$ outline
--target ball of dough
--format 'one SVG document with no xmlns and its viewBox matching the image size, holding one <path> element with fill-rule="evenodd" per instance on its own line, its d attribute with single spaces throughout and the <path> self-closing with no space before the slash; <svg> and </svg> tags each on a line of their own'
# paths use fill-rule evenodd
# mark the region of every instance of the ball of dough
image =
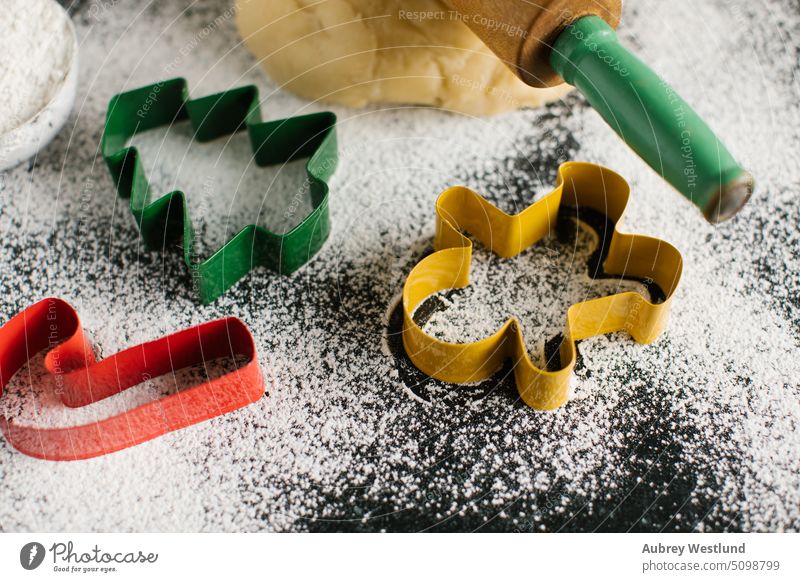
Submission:
<svg viewBox="0 0 800 582">
<path fill-rule="evenodd" d="M 438 0 L 238 0 L 237 24 L 243 40 L 268 73 L 281 87 L 305 98 L 361 107 L 371 103 L 409 103 L 430 105 L 469 114 L 486 115 L 528 106 L 534 107 L 558 99 L 571 89 L 568 85 L 542 89 L 529 87 L 521 81 L 475 36 L 458 16 Z"/>
</svg>

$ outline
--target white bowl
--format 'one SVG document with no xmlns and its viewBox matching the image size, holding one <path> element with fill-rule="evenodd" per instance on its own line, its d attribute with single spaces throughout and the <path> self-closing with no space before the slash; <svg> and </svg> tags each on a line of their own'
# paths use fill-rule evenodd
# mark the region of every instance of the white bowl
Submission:
<svg viewBox="0 0 800 582">
<path fill-rule="evenodd" d="M 78 46 L 77 35 L 73 24 L 68 14 L 59 6 L 63 13 L 72 37 L 72 49 L 71 62 L 68 71 L 50 102 L 32 117 L 22 124 L 0 136 L 0 171 L 11 168 L 32 157 L 51 141 L 64 125 L 70 114 L 75 100 L 78 78 Z"/>
</svg>

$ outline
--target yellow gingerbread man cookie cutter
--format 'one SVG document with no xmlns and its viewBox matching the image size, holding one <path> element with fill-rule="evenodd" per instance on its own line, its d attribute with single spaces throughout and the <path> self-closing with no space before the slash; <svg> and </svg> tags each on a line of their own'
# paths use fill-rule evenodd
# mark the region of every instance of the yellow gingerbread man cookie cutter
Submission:
<svg viewBox="0 0 800 582">
<path fill-rule="evenodd" d="M 589 163 L 569 162 L 559 166 L 557 186 L 553 191 L 518 214 L 510 216 L 467 187 L 452 187 L 442 193 L 436 202 L 437 222 L 433 253 L 420 261 L 409 274 L 403 289 L 403 344 L 412 363 L 425 374 L 443 381 L 461 384 L 485 380 L 497 371 L 508 358 L 512 361 L 518 391 L 524 402 L 535 409 L 544 410 L 558 408 L 568 400 L 570 378 L 576 359 L 576 341 L 617 331 L 627 331 L 638 343 L 650 343 L 660 335 L 666 324 L 672 299 L 681 277 L 682 257 L 678 250 L 667 242 L 647 236 L 623 233 L 619 229 L 630 194 L 630 187 L 624 178 L 609 169 Z M 490 337 L 471 343 L 449 343 L 428 335 L 413 319 L 417 307 L 430 296 L 443 290 L 466 287 L 469 283 L 473 241 L 461 232 L 467 231 L 493 252 L 504 258 L 514 257 L 546 236 L 556 225 L 558 210 L 562 205 L 575 207 L 579 218 L 582 207 L 603 214 L 615 225 L 602 268 L 608 276 L 630 277 L 654 283 L 662 290 L 665 300 L 654 304 L 638 292 L 628 291 L 575 304 L 568 308 L 564 336 L 560 346 L 561 370 L 539 369 L 530 359 L 519 323 L 511 317 Z"/>
</svg>

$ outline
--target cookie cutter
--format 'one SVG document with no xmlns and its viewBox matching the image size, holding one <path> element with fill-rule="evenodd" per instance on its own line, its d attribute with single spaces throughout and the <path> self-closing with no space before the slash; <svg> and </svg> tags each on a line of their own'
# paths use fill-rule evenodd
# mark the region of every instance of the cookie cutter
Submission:
<svg viewBox="0 0 800 582">
<path fill-rule="evenodd" d="M 0 397 L 10 378 L 35 354 L 46 349 L 45 369 L 56 378 L 57 391 L 64 405 L 74 408 L 94 403 L 157 376 L 219 357 L 245 356 L 246 360 L 239 368 L 219 377 L 139 406 L 126 412 L 89 424 L 60 428 L 41 428 L 25 425 L 0 417 L 0 428 L 10 444 L 23 453 L 41 459 L 59 461 L 86 459 L 103 455 L 139 444 L 170 432 L 228 413 L 259 400 L 265 390 L 252 335 L 244 323 L 233 317 L 207 322 L 119 352 L 98 362 L 84 333 L 77 313 L 67 302 L 56 298 L 47 298 L 25 309 L 0 328 Z"/>
<path fill-rule="evenodd" d="M 330 231 L 327 182 L 337 166 L 336 116 L 331 111 L 262 122 L 257 87 L 250 85 L 195 99 L 189 99 L 187 84 L 184 78 L 176 78 L 115 95 L 109 102 L 102 142 L 102 153 L 120 197 L 127 198 L 146 247 L 151 249 L 162 248 L 166 242 L 183 234 L 184 261 L 193 273 L 202 303 L 208 305 L 257 266 L 264 266 L 279 273 L 290 274 L 310 260 L 323 245 Z M 283 235 L 254 224 L 246 226 L 204 261 L 195 261 L 192 254 L 194 235 L 184 192 L 178 190 L 170 192 L 150 203 L 151 189 L 135 147 L 125 147 L 129 139 L 139 132 L 188 120 L 199 143 L 209 141 L 247 128 L 256 164 L 261 167 L 307 158 L 306 171 L 313 210 L 299 223 Z"/>
<path fill-rule="evenodd" d="M 404 321 L 402 337 L 405 349 L 413 364 L 425 374 L 443 381 L 462 384 L 485 380 L 495 373 L 508 358 L 512 361 L 518 392 L 525 403 L 536 410 L 556 409 L 568 400 L 569 385 L 577 354 L 575 341 L 617 331 L 626 331 L 639 343 L 650 343 L 658 337 L 666 324 L 672 299 L 681 277 L 683 257 L 675 247 L 659 239 L 621 232 L 619 228 L 630 194 L 629 185 L 621 176 L 606 168 L 588 163 L 568 162 L 560 166 L 556 189 L 515 216 L 507 214 L 473 191 L 464 187 L 449 188 L 440 195 L 436 203 L 437 226 L 433 253 L 420 261 L 411 271 L 404 285 L 402 299 Z M 472 343 L 452 343 L 439 340 L 425 333 L 412 317 L 416 309 L 427 298 L 440 291 L 468 286 L 473 242 L 461 232 L 470 233 L 493 252 L 504 258 L 514 257 L 547 235 L 555 225 L 559 207 L 575 206 L 579 218 L 581 209 L 599 212 L 613 223 L 613 232 L 601 267 L 607 275 L 636 278 L 657 286 L 663 294 L 663 302 L 651 302 L 639 293 L 631 291 L 573 304 L 567 311 L 565 332 L 559 348 L 561 368 L 557 370 L 540 369 L 530 360 L 519 322 L 511 317 L 491 336 Z"/>
</svg>

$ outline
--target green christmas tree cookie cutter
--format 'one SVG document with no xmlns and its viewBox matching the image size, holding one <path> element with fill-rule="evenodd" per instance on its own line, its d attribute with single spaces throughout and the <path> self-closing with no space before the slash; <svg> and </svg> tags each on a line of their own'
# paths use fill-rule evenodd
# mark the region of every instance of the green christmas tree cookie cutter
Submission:
<svg viewBox="0 0 800 582">
<path fill-rule="evenodd" d="M 202 303 L 208 305 L 257 266 L 264 266 L 279 273 L 290 274 L 310 260 L 326 241 L 330 228 L 327 182 L 337 166 L 336 117 L 331 111 L 262 122 L 258 91 L 255 86 L 245 86 L 195 99 L 189 99 L 186 79 L 176 78 L 115 95 L 109 103 L 102 141 L 102 153 L 120 197 L 130 199 L 130 207 L 147 248 L 159 249 L 182 233 L 184 260 L 192 272 Z M 246 226 L 207 259 L 195 262 L 193 252 L 194 235 L 184 192 L 178 190 L 170 192 L 151 202 L 151 190 L 137 149 L 126 145 L 138 132 L 189 120 L 196 139 L 202 143 L 246 128 L 257 166 L 267 166 L 307 158 L 306 171 L 313 210 L 296 226 L 284 234 L 277 234 L 255 224 Z"/>
</svg>

